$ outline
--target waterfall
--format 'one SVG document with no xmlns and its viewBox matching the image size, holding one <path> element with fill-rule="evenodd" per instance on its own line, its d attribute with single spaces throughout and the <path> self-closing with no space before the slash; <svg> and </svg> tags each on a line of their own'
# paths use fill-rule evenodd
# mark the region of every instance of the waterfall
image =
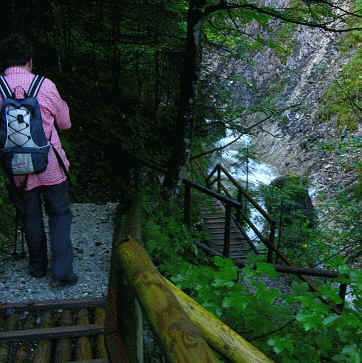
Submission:
<svg viewBox="0 0 362 363">
<path fill-rule="evenodd" d="M 256 161 L 250 158 L 243 162 L 238 159 L 239 149 L 249 147 L 252 145 L 252 138 L 248 135 L 244 135 L 232 145 L 222 150 L 220 157 L 215 163 L 220 162 L 241 185 L 248 185 L 248 189 L 255 190 L 262 185 L 269 185 L 272 180 L 275 179 L 278 175 L 273 167 L 265 163 Z M 263 222 L 260 221 L 260 214 L 255 208 L 251 208 L 251 222 L 257 227 L 260 232 L 263 228 Z M 226 136 L 217 142 L 215 146 L 220 147 L 226 145 L 237 138 L 230 129 L 226 131 Z M 247 232 L 248 236 L 253 240 L 257 239 L 255 234 L 250 228 Z M 261 207 L 265 208 L 264 202 L 260 197 L 258 202 Z M 212 165 L 210 170 L 216 165 Z"/>
</svg>

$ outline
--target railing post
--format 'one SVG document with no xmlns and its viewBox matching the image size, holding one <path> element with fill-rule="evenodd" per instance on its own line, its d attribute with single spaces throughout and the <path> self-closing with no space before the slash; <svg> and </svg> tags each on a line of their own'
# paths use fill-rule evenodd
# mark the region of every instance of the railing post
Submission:
<svg viewBox="0 0 362 363">
<path fill-rule="evenodd" d="M 342 303 L 337 305 L 337 307 L 340 311 L 342 313 L 344 308 L 346 292 L 347 288 L 347 284 L 345 283 L 341 283 L 339 287 L 339 295 L 342 300 Z"/>
<path fill-rule="evenodd" d="M 272 246 L 274 246 L 275 230 L 275 223 L 270 223 L 270 234 L 269 241 L 271 246 L 268 246 L 268 250 L 267 261 L 268 263 L 272 263 L 273 250 Z"/>
<path fill-rule="evenodd" d="M 242 208 L 243 208 L 243 204 L 242 195 L 240 189 L 238 189 L 237 197 L 237 201 L 240 203 L 241 207 Z M 236 212 L 236 217 L 238 222 L 240 222 L 241 216 L 241 210 L 238 208 Z"/>
<path fill-rule="evenodd" d="M 226 203 L 225 218 L 224 240 L 224 248 L 223 253 L 224 257 L 229 257 L 230 243 L 230 235 L 231 215 L 231 207 L 229 203 Z"/>
<path fill-rule="evenodd" d="M 191 186 L 189 183 L 185 182 L 185 186 L 184 205 L 184 224 L 188 227 L 186 228 L 190 228 L 190 217 L 191 193 Z"/>
<path fill-rule="evenodd" d="M 217 172 L 217 192 L 220 193 L 221 191 L 221 172 L 220 165 L 218 165 Z"/>
<path fill-rule="evenodd" d="M 111 269 L 109 277 L 107 302 L 105 324 L 105 338 L 107 350 L 110 362 L 114 363 L 118 362 L 143 363 L 144 359 L 143 346 L 143 318 L 141 310 L 134 291 L 130 286 L 125 277 L 118 260 L 118 250 L 124 239 L 129 236 L 141 241 L 141 209 L 140 196 L 137 191 L 132 199 L 127 210 L 117 211 L 117 219 L 113 237 L 111 263 Z"/>
</svg>

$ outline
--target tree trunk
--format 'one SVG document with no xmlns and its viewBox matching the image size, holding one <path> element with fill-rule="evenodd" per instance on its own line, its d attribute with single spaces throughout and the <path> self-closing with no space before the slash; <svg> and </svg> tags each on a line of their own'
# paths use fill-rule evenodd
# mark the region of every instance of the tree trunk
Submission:
<svg viewBox="0 0 362 363">
<path fill-rule="evenodd" d="M 184 59 L 184 65 L 183 74 L 181 78 L 181 90 L 178 110 L 176 131 L 178 139 L 173 154 L 170 159 L 168 165 L 168 172 L 165 179 L 164 184 L 168 191 L 169 196 L 173 199 L 177 197 L 185 172 L 186 167 L 189 161 L 191 152 L 192 140 L 194 121 L 194 107 L 198 94 L 198 84 L 202 57 L 201 56 L 201 31 L 204 18 L 204 13 L 203 9 L 206 5 L 206 0 L 190 0 L 190 5 L 188 13 L 187 36 Z"/>
<path fill-rule="evenodd" d="M 112 40 L 111 38 L 112 44 L 112 96 L 116 104 L 119 100 L 120 90 L 120 51 L 118 47 L 119 46 L 120 32 L 121 10 L 121 2 L 117 0 L 113 0 L 112 3 Z"/>
</svg>

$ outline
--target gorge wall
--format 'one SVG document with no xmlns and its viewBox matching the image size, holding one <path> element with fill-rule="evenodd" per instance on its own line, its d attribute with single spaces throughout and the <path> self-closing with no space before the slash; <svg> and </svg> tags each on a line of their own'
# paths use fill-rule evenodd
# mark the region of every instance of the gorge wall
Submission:
<svg viewBox="0 0 362 363">
<path fill-rule="evenodd" d="M 273 37 L 283 40 L 283 44 L 289 51 L 289 55 L 274 49 L 266 48 L 253 54 L 251 62 L 242 59 L 224 62 L 220 61 L 222 57 L 217 60 L 208 61 L 207 67 L 214 65 L 215 72 L 222 78 L 232 94 L 232 105 L 250 106 L 260 104 L 266 99 L 275 107 L 286 110 L 277 117 L 272 117 L 253 132 L 257 151 L 263 161 L 275 167 L 281 175 L 290 173 L 308 177 L 314 186 L 316 192 L 322 190 L 333 192 L 342 183 L 347 185 L 356 183 L 356 174 L 352 171 L 345 173 L 337 162 L 336 155 L 325 153 L 320 146 L 327 142 L 336 142 L 352 136 L 362 136 L 361 122 L 356 129 L 350 130 L 346 127 L 337 127 L 338 121 L 337 117 L 332 118 L 327 122 L 320 117 L 320 110 L 323 106 L 323 95 L 338 73 L 356 54 L 358 45 L 353 45 L 342 55 L 337 47 L 344 35 L 296 25 L 282 25 L 277 21 L 273 22 Z M 246 26 L 245 33 L 252 34 L 261 34 L 267 37 L 272 35 L 257 24 L 253 23 Z M 266 113 L 260 112 L 255 114 L 250 122 L 252 124 L 266 117 Z M 283 7 L 289 4 L 287 0 L 272 1 L 274 7 Z M 247 82 L 234 82 L 233 78 L 238 76 Z M 342 5 L 346 6 L 348 2 L 344 1 Z"/>
</svg>

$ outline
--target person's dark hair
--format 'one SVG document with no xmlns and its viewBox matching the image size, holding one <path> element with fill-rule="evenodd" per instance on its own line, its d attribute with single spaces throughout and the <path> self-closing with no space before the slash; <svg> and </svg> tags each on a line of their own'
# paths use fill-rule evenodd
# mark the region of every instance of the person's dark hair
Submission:
<svg viewBox="0 0 362 363">
<path fill-rule="evenodd" d="M 31 44 L 24 36 L 20 34 L 14 33 L 9 36 L 1 41 L 0 46 L 0 56 L 1 68 L 5 69 L 11 66 L 21 66 L 26 64 L 33 56 L 33 48 Z"/>
</svg>

